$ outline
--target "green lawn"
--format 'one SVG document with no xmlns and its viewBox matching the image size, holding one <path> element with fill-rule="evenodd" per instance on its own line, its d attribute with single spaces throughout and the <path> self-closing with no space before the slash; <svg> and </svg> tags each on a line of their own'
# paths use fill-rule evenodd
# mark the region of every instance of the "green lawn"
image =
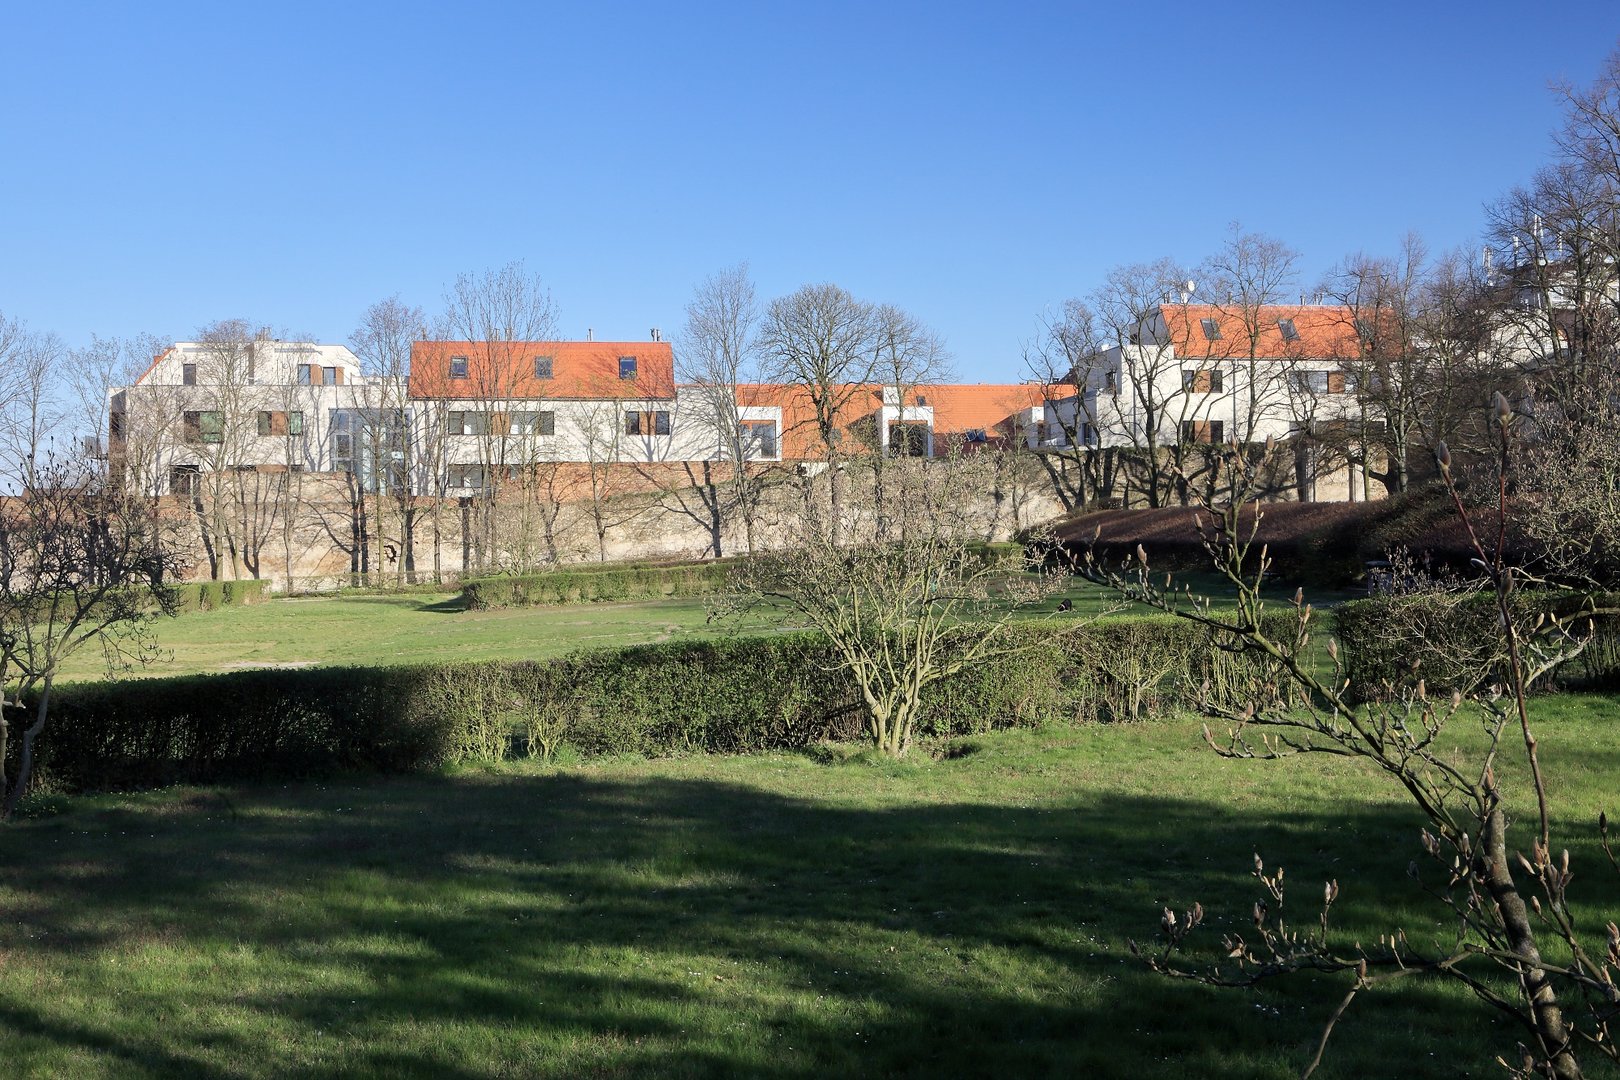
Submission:
<svg viewBox="0 0 1620 1080">
<path fill-rule="evenodd" d="M 484 611 L 463 611 L 454 594 L 378 593 L 284 599 L 158 620 L 154 625 L 161 658 L 135 673 L 148 676 L 193 674 L 262 666 L 338 664 L 369 665 L 492 659 L 545 659 L 581 649 L 646 643 L 684 636 L 768 630 L 777 626 L 765 612 L 745 620 L 709 620 L 705 597 L 630 603 L 579 604 Z M 1068 589 L 1044 601 L 1037 610 L 1052 613 L 1065 596 L 1075 605 L 1071 618 L 1145 608 L 1121 608 L 1115 595 L 1077 580 Z M 97 679 L 107 675 L 100 651 L 90 649 L 70 658 L 62 672 L 66 679 Z M 1198 590 L 1219 596 L 1221 583 L 1208 574 L 1183 577 Z M 1336 594 L 1315 598 L 1319 603 L 1339 598 Z"/>
<path fill-rule="evenodd" d="M 1127 937 L 1154 938 L 1161 905 L 1202 901 L 1210 913 L 1206 944 L 1248 921 L 1252 851 L 1286 867 L 1294 918 L 1308 922 L 1325 878 L 1341 881 L 1337 926 L 1362 941 L 1397 927 L 1424 942 L 1436 916 L 1404 869 L 1417 852 L 1417 821 L 1380 776 L 1346 761 L 1226 762 L 1203 749 L 1195 721 L 1137 725 L 1011 732 L 959 742 L 952 755 L 885 764 L 833 751 L 755 757 L 604 761 L 555 769 L 523 764 L 439 776 L 63 800 L 0 832 L 0 1057 L 14 1076 L 833 1076 L 1296 1077 L 1344 983 L 1316 978 L 1254 992 L 1218 991 L 1154 978 L 1126 954 Z M 1513 1037 L 1467 995 L 1431 983 L 1362 996 L 1341 1023 L 1320 1077 L 1498 1077 L 1492 1055 L 1512 1052 Z M 1576 696 L 1542 705 L 1541 746 L 1572 835 L 1578 886 L 1612 896 L 1588 827 L 1615 784 L 1609 699 Z"/>
</svg>

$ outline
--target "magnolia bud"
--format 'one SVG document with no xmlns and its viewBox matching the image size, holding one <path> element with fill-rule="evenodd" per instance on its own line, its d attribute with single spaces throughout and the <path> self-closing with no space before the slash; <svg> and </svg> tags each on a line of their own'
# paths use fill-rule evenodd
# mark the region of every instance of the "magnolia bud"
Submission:
<svg viewBox="0 0 1620 1080">
<path fill-rule="evenodd" d="M 1493 394 L 1492 404 L 1498 423 L 1506 425 L 1511 418 L 1512 412 L 1511 407 L 1505 395 L 1499 391 Z"/>
<path fill-rule="evenodd" d="M 1446 443 L 1442 440 L 1436 445 L 1435 452 L 1435 457 L 1438 465 L 1442 472 L 1449 472 L 1451 467 L 1451 456 Z"/>
</svg>

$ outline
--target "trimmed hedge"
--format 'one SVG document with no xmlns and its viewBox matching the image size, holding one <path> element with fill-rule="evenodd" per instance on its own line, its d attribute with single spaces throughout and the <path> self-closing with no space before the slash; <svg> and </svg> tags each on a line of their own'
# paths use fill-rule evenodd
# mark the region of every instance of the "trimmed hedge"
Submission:
<svg viewBox="0 0 1620 1080">
<path fill-rule="evenodd" d="M 215 610 L 225 607 L 246 605 L 262 602 L 265 598 L 269 584 L 264 578 L 243 580 L 213 580 L 198 582 L 183 583 L 172 586 L 180 612 L 193 612 Z"/>
<path fill-rule="evenodd" d="M 1430 690 L 1470 692 L 1493 682 L 1506 682 L 1505 648 L 1495 596 L 1484 592 L 1466 597 L 1443 594 L 1419 593 L 1401 596 L 1382 596 L 1347 602 L 1334 609 L 1334 627 L 1345 658 L 1345 674 L 1354 697 L 1367 698 L 1407 691 L 1421 678 Z M 1521 634 L 1528 634 L 1541 616 L 1556 615 L 1577 635 L 1591 634 L 1591 640 L 1575 659 L 1549 675 L 1549 679 L 1594 688 L 1610 688 L 1620 685 L 1620 616 L 1603 615 L 1582 619 L 1581 610 L 1620 607 L 1620 594 L 1594 595 L 1521 591 L 1514 594 L 1514 617 Z"/>
<path fill-rule="evenodd" d="M 676 642 L 576 654 L 553 662 L 492 662 L 404 667 L 275 669 L 216 675 L 65 685 L 55 690 L 50 723 L 38 746 L 41 781 L 68 791 L 314 775 L 346 770 L 397 772 L 431 768 L 455 761 L 500 759 L 515 748 L 567 744 L 585 755 L 760 752 L 861 737 L 865 723 L 859 697 L 824 638 L 805 632 L 700 642 Z M 1121 719 L 1190 706 L 1206 680 L 1219 692 L 1255 661 L 1211 646 L 1208 631 L 1173 617 L 1137 617 L 1055 628 L 1049 621 L 1012 627 L 1010 650 L 928 690 L 920 725 L 923 735 L 969 734 L 1006 726 Z"/>
<path fill-rule="evenodd" d="M 480 610 L 539 605 L 651 599 L 709 594 L 723 589 L 736 559 L 660 566 L 627 564 L 561 569 L 542 573 L 474 579 L 463 583 L 461 598 L 469 609 Z"/>
</svg>

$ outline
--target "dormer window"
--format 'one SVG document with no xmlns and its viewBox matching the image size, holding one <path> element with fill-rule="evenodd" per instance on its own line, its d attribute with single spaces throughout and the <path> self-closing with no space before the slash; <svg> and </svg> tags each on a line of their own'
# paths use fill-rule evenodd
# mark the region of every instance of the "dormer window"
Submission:
<svg viewBox="0 0 1620 1080">
<path fill-rule="evenodd" d="M 534 378 L 539 379 L 552 379 L 554 375 L 554 358 L 548 355 L 534 356 Z"/>
<path fill-rule="evenodd" d="M 637 370 L 637 358 L 633 356 L 622 356 L 618 358 L 620 380 L 632 380 L 636 378 Z"/>
<path fill-rule="evenodd" d="M 1289 318 L 1278 319 L 1278 327 L 1284 340 L 1288 342 L 1293 342 L 1299 340 L 1300 336 L 1293 319 Z"/>
<path fill-rule="evenodd" d="M 468 378 L 468 359 L 465 357 L 451 357 L 449 363 L 449 377 L 453 379 L 464 379 Z"/>
<path fill-rule="evenodd" d="M 1222 334 L 1219 322 L 1215 317 L 1205 317 L 1200 320 L 1202 330 L 1206 339 L 1212 341 L 1222 339 Z"/>
</svg>

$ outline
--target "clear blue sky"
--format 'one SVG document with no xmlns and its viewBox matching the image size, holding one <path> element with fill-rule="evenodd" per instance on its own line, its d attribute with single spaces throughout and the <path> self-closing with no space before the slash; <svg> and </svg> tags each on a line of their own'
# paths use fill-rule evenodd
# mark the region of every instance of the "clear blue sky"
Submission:
<svg viewBox="0 0 1620 1080">
<path fill-rule="evenodd" d="M 653 325 L 675 333 L 695 282 L 714 270 L 747 259 L 765 298 L 820 280 L 911 310 L 944 334 L 962 378 L 995 382 L 1021 377 L 1019 351 L 1041 311 L 1092 288 L 1111 265 L 1168 256 L 1193 263 L 1218 245 L 1233 220 L 1293 244 L 1309 280 L 1351 251 L 1384 252 L 1415 228 L 1437 249 L 1474 243 L 1483 206 L 1544 163 L 1559 115 L 1550 80 L 1588 81 L 1620 37 L 1620 3 L 1568 0 L 1545 5 L 1493 2 L 965 5 L 855 2 L 790 4 L 238 3 L 16 4 L 0 21 L 0 308 L 79 345 L 92 333 L 188 336 L 204 322 L 233 317 L 342 342 L 367 304 L 393 293 L 433 311 L 454 275 L 521 259 L 552 286 L 565 336 L 641 339 Z"/>
</svg>

